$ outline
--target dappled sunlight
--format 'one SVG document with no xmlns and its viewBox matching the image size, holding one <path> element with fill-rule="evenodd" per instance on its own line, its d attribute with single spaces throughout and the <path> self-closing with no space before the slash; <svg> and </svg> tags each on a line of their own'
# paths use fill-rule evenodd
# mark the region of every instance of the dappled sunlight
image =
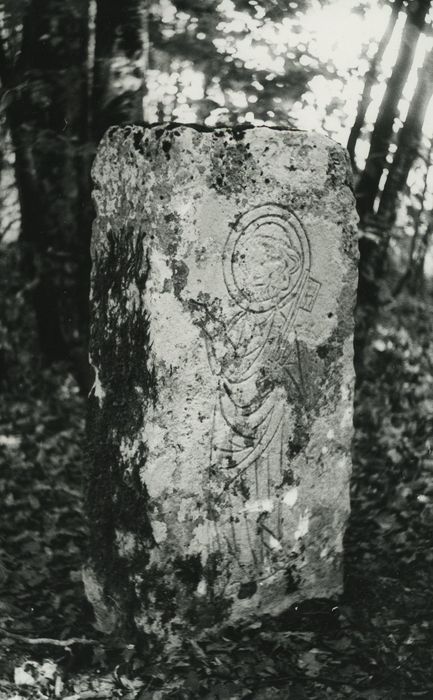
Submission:
<svg viewBox="0 0 433 700">
<path fill-rule="evenodd" d="M 324 133 L 343 145 L 347 142 L 356 114 L 366 75 L 390 16 L 390 6 L 376 4 L 371 0 L 361 12 L 356 3 L 341 0 L 327 4 L 313 2 L 301 11 L 296 3 L 291 4 L 292 14 L 277 21 L 270 20 L 258 3 L 252 3 L 254 13 L 239 12 L 231 0 L 224 0 L 217 6 L 222 18 L 216 25 L 217 36 L 211 42 L 226 64 L 260 72 L 260 79 L 253 79 L 247 91 L 243 85 L 239 90 L 223 85 L 218 75 L 205 79 L 200 67 L 186 61 L 172 63 L 166 72 L 151 67 L 148 74 L 148 90 L 145 101 L 146 118 L 150 121 L 174 119 L 187 122 L 203 121 L 210 126 L 229 121 L 234 117 L 238 123 L 249 122 L 258 125 L 287 125 Z M 390 75 L 397 58 L 406 14 L 400 11 L 393 33 L 384 53 L 371 94 L 361 135 L 356 144 L 356 160 L 360 170 L 364 167 L 369 150 L 369 140 Z M 432 48 L 433 38 L 422 35 L 399 103 L 393 131 L 397 138 L 406 117 L 425 55 Z M 164 0 L 160 10 L 165 32 L 174 34 L 198 19 L 183 12 L 176 13 L 168 0 Z M 299 97 L 278 83 L 278 77 L 297 67 L 312 73 Z M 433 135 L 433 103 L 431 103 L 424 122 L 425 137 Z M 418 170 L 414 169 L 411 179 L 411 187 L 415 192 L 423 187 Z M 391 142 L 386 164 L 391 165 L 397 144 Z M 388 172 L 386 168 L 379 183 L 382 191 Z M 430 181 L 427 188 L 426 208 L 430 208 Z M 269 95 L 268 81 L 275 83 L 274 94 Z M 203 41 L 207 34 L 198 32 L 196 41 Z"/>
<path fill-rule="evenodd" d="M 14 700 L 103 697 L 136 700 L 288 700 L 378 700 L 433 696 L 430 660 L 433 643 L 433 455 L 433 0 L 0 0 L 0 488 L 5 516 L 0 520 L 0 696 Z M 279 131 L 238 127 L 280 127 Z"/>
</svg>

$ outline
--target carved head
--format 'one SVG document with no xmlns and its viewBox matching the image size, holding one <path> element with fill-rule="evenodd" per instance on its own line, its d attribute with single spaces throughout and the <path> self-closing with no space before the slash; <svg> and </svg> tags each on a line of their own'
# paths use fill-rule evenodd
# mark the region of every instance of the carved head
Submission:
<svg viewBox="0 0 433 700">
<path fill-rule="evenodd" d="M 285 208 L 279 205 L 267 204 L 253 209 L 241 216 L 226 242 L 223 259 L 224 263 L 224 276 L 230 295 L 243 308 L 257 313 L 266 311 L 289 302 L 299 293 L 303 274 L 309 270 L 309 247 L 305 232 L 296 218 Z"/>
</svg>

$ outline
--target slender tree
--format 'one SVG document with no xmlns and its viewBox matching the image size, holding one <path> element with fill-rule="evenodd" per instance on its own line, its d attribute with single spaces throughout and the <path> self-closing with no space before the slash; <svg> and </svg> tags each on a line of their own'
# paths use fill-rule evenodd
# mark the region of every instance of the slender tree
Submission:
<svg viewBox="0 0 433 700">
<path fill-rule="evenodd" d="M 108 126 L 126 121 L 143 122 L 143 103 L 145 91 L 145 75 L 148 59 L 148 0 L 128 0 L 124 3 L 113 0 L 97 0 L 97 6 L 95 26 L 95 48 L 94 75 L 92 97 L 92 128 L 94 139 L 98 141 Z"/>
<path fill-rule="evenodd" d="M 398 104 L 410 70 L 412 66 L 418 40 L 431 4 L 431 0 L 410 0 L 407 9 L 407 16 L 403 31 L 398 55 L 385 91 L 371 138 L 369 152 L 364 170 L 358 182 L 356 190 L 358 209 L 362 225 L 373 212 L 375 202 L 379 189 L 380 181 L 386 165 L 386 158 L 388 153 L 393 131 L 393 125 L 398 113 Z"/>
<path fill-rule="evenodd" d="M 399 14 L 403 6 L 403 0 L 395 0 L 392 5 L 391 11 L 387 25 L 378 46 L 374 57 L 366 74 L 362 93 L 358 105 L 356 117 L 349 136 L 347 146 L 353 169 L 356 170 L 355 149 L 362 129 L 365 123 L 365 119 L 368 108 L 371 102 L 371 95 L 372 89 L 376 83 L 379 70 L 384 54 L 392 36 Z"/>
<path fill-rule="evenodd" d="M 404 274 L 402 275 L 394 289 L 394 296 L 400 294 L 403 289 L 407 288 L 414 294 L 421 291 L 424 281 L 424 276 L 423 272 L 426 253 L 429 248 L 433 232 L 433 214 L 432 210 L 426 211 L 426 198 L 432 166 L 433 146 L 433 140 L 430 141 L 425 160 L 426 166 L 424 176 L 423 188 L 419 196 L 420 206 L 416 211 L 414 215 L 414 228 L 409 251 L 408 260 Z"/>
<path fill-rule="evenodd" d="M 30 0 L 20 3 L 21 19 L 17 23 L 15 0 L 7 7 L 11 17 L 9 29 L 0 39 L 0 80 L 6 96 L 6 118 L 15 155 L 15 173 L 21 208 L 21 245 L 23 270 L 32 293 L 41 349 L 48 362 L 63 360 L 69 361 L 83 392 L 89 389 L 90 373 L 87 357 L 88 305 L 90 261 L 89 249 L 92 218 L 90 166 L 98 140 L 109 125 L 121 121 L 142 120 L 142 104 L 144 88 L 144 57 L 146 50 L 146 4 L 140 0 L 97 0 L 94 33 L 94 55 L 90 55 L 89 24 L 89 0 Z M 22 31 L 17 33 L 15 27 L 22 23 Z"/>
<path fill-rule="evenodd" d="M 375 317 L 373 310 L 378 304 L 378 286 L 383 276 L 386 264 L 388 247 L 398 210 L 398 202 L 405 189 L 410 169 L 419 155 L 422 141 L 422 129 L 428 106 L 433 94 L 433 50 L 427 53 L 420 71 L 416 87 L 404 124 L 399 132 L 396 152 L 391 165 L 379 203 L 377 215 L 372 223 L 364 229 L 360 242 L 361 258 L 358 296 L 361 303 L 369 304 L 371 320 Z M 403 276 L 406 281 L 412 274 L 410 270 Z"/>
<path fill-rule="evenodd" d="M 78 266 L 83 280 L 87 279 L 88 259 L 88 241 L 83 240 L 81 225 L 87 212 L 78 204 L 83 184 L 83 169 L 80 154 L 85 143 L 87 124 L 82 96 L 86 94 L 87 24 L 87 0 L 75 0 L 65 3 L 60 0 L 32 0 L 24 8 L 22 32 L 18 51 L 9 50 L 2 41 L 0 57 L 0 76 L 3 88 L 7 91 L 7 119 L 15 154 L 15 174 L 19 193 L 22 223 L 21 241 L 23 268 L 31 284 L 41 347 L 48 361 L 67 359 L 68 344 L 76 338 L 80 324 L 79 314 L 83 307 L 77 300 L 80 295 L 77 273 Z"/>
<path fill-rule="evenodd" d="M 433 50 L 427 53 L 423 64 L 420 69 L 417 83 L 403 127 L 399 130 L 397 149 L 390 168 L 380 200 L 378 210 L 378 218 L 383 222 L 385 231 L 389 232 L 396 218 L 398 199 L 404 191 L 409 172 L 415 160 L 419 156 L 422 139 L 422 129 L 427 109 L 433 94 Z M 386 240 L 382 247 L 386 249 Z"/>
</svg>

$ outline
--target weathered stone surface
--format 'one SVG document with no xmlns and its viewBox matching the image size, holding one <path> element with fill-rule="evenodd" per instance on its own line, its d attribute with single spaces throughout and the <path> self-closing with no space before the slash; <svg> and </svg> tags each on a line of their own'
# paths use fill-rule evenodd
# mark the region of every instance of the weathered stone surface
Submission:
<svg viewBox="0 0 433 700">
<path fill-rule="evenodd" d="M 343 149 L 324 137 L 303 132 L 263 128 L 209 131 L 176 125 L 150 128 L 129 127 L 110 130 L 101 144 L 94 168 L 97 215 L 93 236 L 92 321 L 91 355 L 96 374 L 89 425 L 92 460 L 88 498 L 93 537 L 93 559 L 86 573 L 87 588 L 105 629 L 128 622 L 160 637 L 263 613 L 277 613 L 303 598 L 331 596 L 341 591 L 342 538 L 349 508 L 350 445 L 352 426 L 352 338 L 357 256 L 353 197 L 348 182 L 348 163 Z"/>
</svg>

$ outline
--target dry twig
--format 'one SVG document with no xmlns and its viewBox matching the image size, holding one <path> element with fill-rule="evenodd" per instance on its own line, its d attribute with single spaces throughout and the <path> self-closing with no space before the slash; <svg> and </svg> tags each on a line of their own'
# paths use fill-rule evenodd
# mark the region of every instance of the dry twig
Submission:
<svg viewBox="0 0 433 700">
<path fill-rule="evenodd" d="M 63 640 L 42 637 L 40 638 L 34 638 L 12 632 L 0 626 L 0 633 L 7 637 L 32 645 L 48 645 L 57 646 L 65 648 L 69 647 L 74 644 L 89 645 L 95 645 L 101 643 L 96 640 L 83 638 L 74 637 Z"/>
<path fill-rule="evenodd" d="M 81 693 L 75 694 L 63 697 L 63 700 L 87 700 L 103 698 L 109 698 L 111 694 L 111 691 L 84 691 Z"/>
</svg>

